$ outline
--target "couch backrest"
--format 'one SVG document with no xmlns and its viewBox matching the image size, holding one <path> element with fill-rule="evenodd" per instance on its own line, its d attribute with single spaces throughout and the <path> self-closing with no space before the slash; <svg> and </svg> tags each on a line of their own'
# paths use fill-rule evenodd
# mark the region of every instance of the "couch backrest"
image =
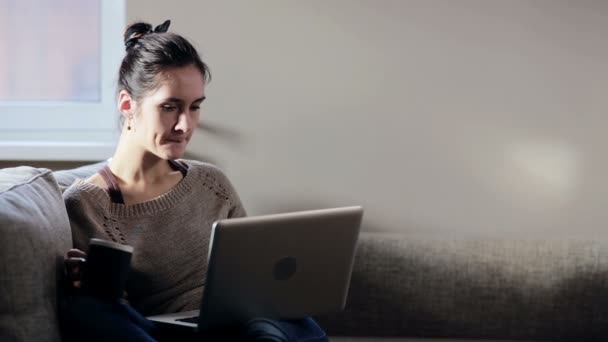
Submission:
<svg viewBox="0 0 608 342">
<path fill-rule="evenodd" d="M 61 190 L 64 190 L 68 187 L 77 179 L 86 179 L 88 178 L 100 170 L 108 161 L 96 162 L 98 163 L 84 165 L 80 167 L 72 169 L 55 171 L 54 170 L 53 174 Z"/>
<path fill-rule="evenodd" d="M 50 170 L 26 167 L 0 169 L 0 341 L 60 341 L 60 335 L 57 318 L 58 285 L 63 267 L 63 254 L 72 246 L 70 226 L 59 188 Z"/>
</svg>

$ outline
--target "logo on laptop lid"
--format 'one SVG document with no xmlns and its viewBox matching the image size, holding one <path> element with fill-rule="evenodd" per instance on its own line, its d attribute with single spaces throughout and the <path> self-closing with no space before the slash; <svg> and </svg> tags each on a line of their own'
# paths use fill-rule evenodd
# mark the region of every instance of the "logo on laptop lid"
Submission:
<svg viewBox="0 0 608 342">
<path fill-rule="evenodd" d="M 290 278 L 295 274 L 297 269 L 297 265 L 296 258 L 288 256 L 279 259 L 275 265 L 273 272 L 274 278 L 277 280 L 286 280 Z"/>
</svg>

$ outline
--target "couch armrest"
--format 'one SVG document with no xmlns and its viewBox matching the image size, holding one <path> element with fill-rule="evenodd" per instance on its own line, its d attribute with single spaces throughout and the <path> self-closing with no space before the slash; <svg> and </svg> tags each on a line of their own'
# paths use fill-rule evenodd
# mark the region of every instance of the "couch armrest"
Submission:
<svg viewBox="0 0 608 342">
<path fill-rule="evenodd" d="M 512 239 L 425 237 L 383 233 L 362 233 L 359 242 L 346 309 L 341 313 L 317 318 L 330 335 L 353 336 L 388 336 L 552 340 L 601 340 L 608 335 L 608 242 L 580 239 Z"/>
</svg>

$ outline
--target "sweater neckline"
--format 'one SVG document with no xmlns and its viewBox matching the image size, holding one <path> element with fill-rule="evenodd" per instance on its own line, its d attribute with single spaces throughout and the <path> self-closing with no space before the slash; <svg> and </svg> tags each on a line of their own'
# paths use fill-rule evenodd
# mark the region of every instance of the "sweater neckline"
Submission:
<svg viewBox="0 0 608 342">
<path fill-rule="evenodd" d="M 97 205 L 101 206 L 103 210 L 116 217 L 124 217 L 153 214 L 166 209 L 170 208 L 184 199 L 187 194 L 191 193 L 196 181 L 200 176 L 200 168 L 196 168 L 189 164 L 188 172 L 175 186 L 165 193 L 147 201 L 130 205 L 112 202 L 110 196 L 106 190 L 99 186 L 88 182 L 82 179 L 77 179 L 76 184 L 81 190 L 91 195 L 93 200 L 97 202 Z"/>
</svg>

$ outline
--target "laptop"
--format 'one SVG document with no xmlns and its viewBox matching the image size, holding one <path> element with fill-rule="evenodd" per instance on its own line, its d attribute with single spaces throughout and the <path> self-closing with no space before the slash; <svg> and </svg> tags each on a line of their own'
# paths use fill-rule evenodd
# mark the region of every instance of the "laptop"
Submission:
<svg viewBox="0 0 608 342">
<path fill-rule="evenodd" d="M 257 317 L 277 319 L 295 319 L 311 316 L 338 312 L 344 309 L 346 302 L 363 211 L 361 206 L 334 208 L 219 220 L 213 224 L 209 250 L 208 269 L 200 310 L 146 317 L 152 321 L 195 329 L 202 332 L 230 327 Z"/>
</svg>

